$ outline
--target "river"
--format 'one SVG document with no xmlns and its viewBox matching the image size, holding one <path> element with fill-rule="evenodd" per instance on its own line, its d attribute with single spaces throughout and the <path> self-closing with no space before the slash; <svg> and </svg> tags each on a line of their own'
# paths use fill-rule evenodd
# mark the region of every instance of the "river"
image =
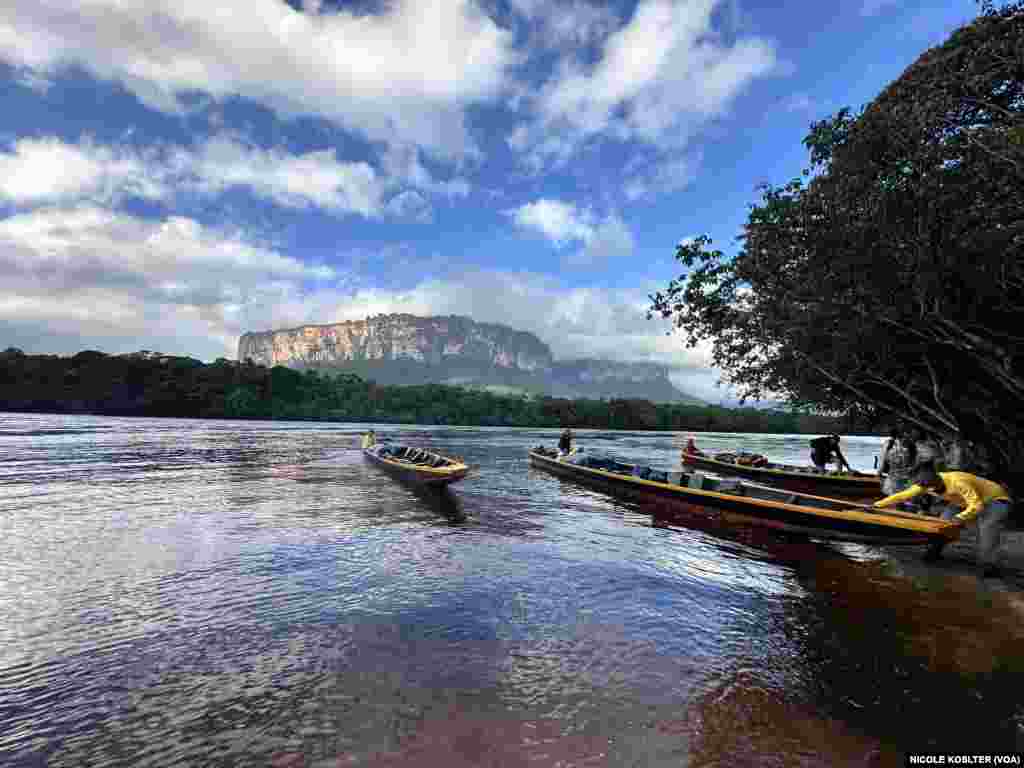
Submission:
<svg viewBox="0 0 1024 768">
<path fill-rule="evenodd" d="M 9 766 L 646 766 L 901 766 L 906 750 L 1024 750 L 1024 600 L 1017 590 L 955 571 L 937 571 L 873 547 L 820 543 L 744 529 L 729 535 L 688 526 L 527 467 L 526 448 L 556 441 L 559 430 L 378 426 L 380 434 L 463 456 L 479 469 L 445 495 L 411 490 L 364 461 L 358 448 L 359 425 L 0 414 L 0 765 Z M 670 468 L 685 434 L 579 431 L 587 450 Z M 702 449 L 746 447 L 774 460 L 807 463 L 807 436 L 696 434 Z M 856 468 L 871 470 L 879 438 L 848 436 L 843 450 Z"/>
</svg>

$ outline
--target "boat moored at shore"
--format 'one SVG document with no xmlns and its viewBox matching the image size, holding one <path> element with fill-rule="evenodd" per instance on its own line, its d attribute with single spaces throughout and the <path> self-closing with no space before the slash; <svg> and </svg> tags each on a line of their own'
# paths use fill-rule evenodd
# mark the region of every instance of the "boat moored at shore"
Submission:
<svg viewBox="0 0 1024 768">
<path fill-rule="evenodd" d="M 718 454 L 714 457 L 685 451 L 681 454 L 683 466 L 729 475 L 734 475 L 799 493 L 855 499 L 877 499 L 882 497 L 880 479 L 874 474 L 822 473 L 812 468 L 766 462 L 755 465 L 743 463 L 743 454 Z"/>
<path fill-rule="evenodd" d="M 637 466 L 609 460 L 590 461 L 597 466 L 586 466 L 586 460 L 538 447 L 528 452 L 531 466 L 628 498 L 654 504 L 659 508 L 681 511 L 740 525 L 756 525 L 826 539 L 876 544 L 902 544 L 925 545 L 958 539 L 961 528 L 948 522 L 907 512 L 875 509 L 849 501 L 787 491 L 743 482 L 737 479 L 708 477 L 699 472 L 653 473 Z"/>
</svg>

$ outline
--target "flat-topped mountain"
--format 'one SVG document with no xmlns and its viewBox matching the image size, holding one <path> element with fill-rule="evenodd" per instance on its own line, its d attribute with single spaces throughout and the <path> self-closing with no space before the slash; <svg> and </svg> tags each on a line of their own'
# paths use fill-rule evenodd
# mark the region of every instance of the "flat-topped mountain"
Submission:
<svg viewBox="0 0 1024 768">
<path fill-rule="evenodd" d="M 610 398 L 615 397 L 643 398 L 661 402 L 702 402 L 676 388 L 670 381 L 668 367 L 645 362 L 620 362 L 592 359 L 555 361 L 548 345 L 531 333 L 496 324 L 478 322 L 463 316 L 420 317 L 407 314 L 386 314 L 360 320 L 244 334 L 239 341 L 238 358 L 264 364 L 338 372 L 353 372 L 382 384 L 441 383 L 509 387 L 564 397 Z"/>
</svg>

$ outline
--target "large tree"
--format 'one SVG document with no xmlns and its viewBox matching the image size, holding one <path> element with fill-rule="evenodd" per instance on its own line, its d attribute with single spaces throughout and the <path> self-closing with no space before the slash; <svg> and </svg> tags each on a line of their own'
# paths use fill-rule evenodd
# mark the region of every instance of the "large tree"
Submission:
<svg viewBox="0 0 1024 768">
<path fill-rule="evenodd" d="M 782 395 L 794 404 L 870 418 L 901 417 L 939 435 L 964 437 L 987 445 L 996 460 L 998 475 L 1023 492 L 1024 460 L 1024 2 L 997 8 L 984 2 L 982 15 L 927 52 L 855 116 L 849 109 L 812 126 L 806 140 L 812 167 L 783 187 L 764 186 L 760 202 L 752 206 L 736 256 L 729 258 L 704 237 L 679 247 L 676 257 L 688 271 L 652 297 L 652 312 L 672 319 L 691 345 L 711 341 L 715 366 L 746 396 Z"/>
</svg>

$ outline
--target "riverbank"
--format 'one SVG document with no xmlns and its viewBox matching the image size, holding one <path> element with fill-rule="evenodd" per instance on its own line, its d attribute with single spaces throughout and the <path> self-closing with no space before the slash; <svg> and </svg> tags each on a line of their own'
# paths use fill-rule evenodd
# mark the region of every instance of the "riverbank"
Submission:
<svg viewBox="0 0 1024 768">
<path fill-rule="evenodd" d="M 926 576 L 933 574 L 944 574 L 965 576 L 993 586 L 1005 585 L 1024 592 L 1024 529 L 1016 528 L 1004 532 L 999 560 L 1000 573 L 998 577 L 982 579 L 976 560 L 976 550 L 977 534 L 974 526 L 968 526 L 958 540 L 947 545 L 940 560 L 932 562 L 923 562 L 920 548 L 892 546 L 883 548 L 896 564 L 910 576 Z"/>
</svg>

